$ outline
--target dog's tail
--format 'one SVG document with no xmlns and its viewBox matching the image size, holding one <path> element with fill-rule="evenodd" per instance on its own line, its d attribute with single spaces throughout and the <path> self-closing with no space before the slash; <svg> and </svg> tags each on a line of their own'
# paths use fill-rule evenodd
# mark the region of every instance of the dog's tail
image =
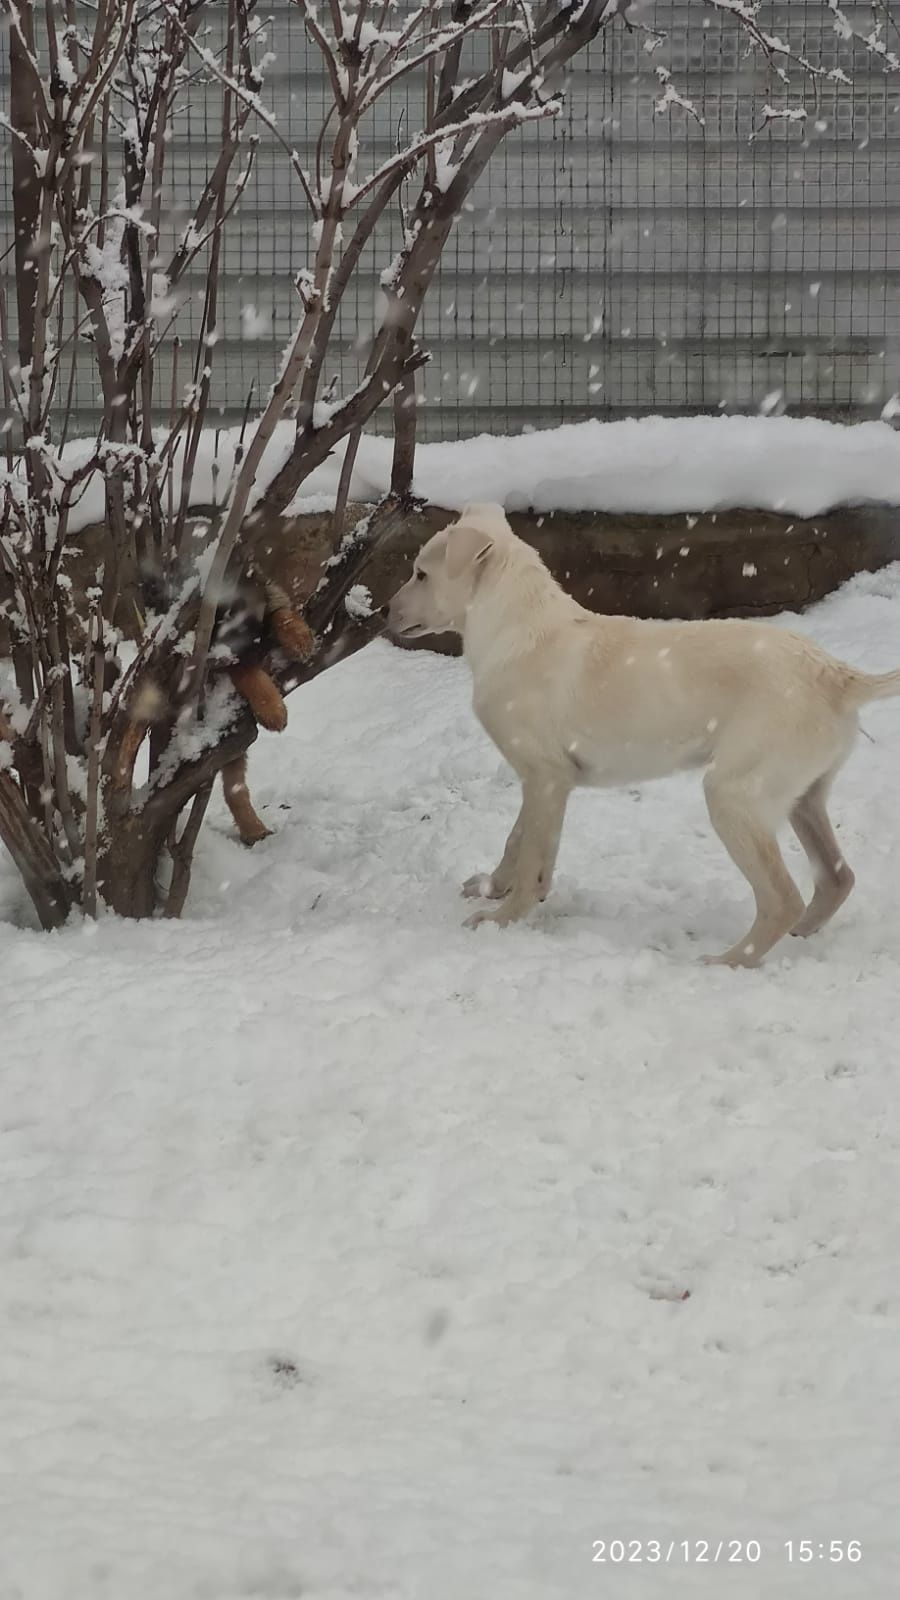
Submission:
<svg viewBox="0 0 900 1600">
<path fill-rule="evenodd" d="M 872 675 L 853 669 L 849 685 L 852 698 L 860 705 L 879 699 L 900 696 L 900 668 L 887 673 Z"/>
</svg>

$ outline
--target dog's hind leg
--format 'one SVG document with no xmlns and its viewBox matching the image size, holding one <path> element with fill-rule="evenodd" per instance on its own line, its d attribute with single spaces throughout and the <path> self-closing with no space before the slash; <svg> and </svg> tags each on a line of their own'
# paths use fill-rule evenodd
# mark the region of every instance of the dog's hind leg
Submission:
<svg viewBox="0 0 900 1600">
<path fill-rule="evenodd" d="M 844 859 L 826 810 L 826 802 L 832 776 L 830 772 L 817 781 L 798 801 L 791 813 L 791 824 L 809 860 L 815 883 L 813 898 L 792 931 L 795 935 L 806 937 L 816 932 L 826 924 L 848 897 L 854 886 L 854 874 Z"/>
<path fill-rule="evenodd" d="M 732 966 L 754 966 L 759 964 L 778 941 L 795 927 L 804 911 L 804 902 L 784 863 L 774 830 L 761 818 L 745 783 L 732 779 L 722 780 L 711 770 L 703 783 L 712 824 L 733 860 L 750 884 L 756 901 L 756 919 L 745 938 L 712 962 Z"/>
<path fill-rule="evenodd" d="M 270 836 L 271 831 L 265 826 L 252 805 L 246 780 L 247 770 L 247 757 L 245 753 L 223 766 L 221 774 L 225 801 L 237 826 L 241 842 L 250 846 Z"/>
</svg>

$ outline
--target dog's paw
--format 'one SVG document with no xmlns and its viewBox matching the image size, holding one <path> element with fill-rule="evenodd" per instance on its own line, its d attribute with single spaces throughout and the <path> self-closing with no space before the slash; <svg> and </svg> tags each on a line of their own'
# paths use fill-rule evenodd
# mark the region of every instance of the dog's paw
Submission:
<svg viewBox="0 0 900 1600">
<path fill-rule="evenodd" d="M 461 892 L 464 898 L 498 899 L 502 897 L 499 892 L 495 889 L 493 875 L 489 873 L 477 873 L 466 880 L 462 887 Z"/>
<path fill-rule="evenodd" d="M 492 923 L 499 927 L 505 927 L 519 920 L 522 914 L 507 902 L 492 910 L 482 910 L 475 913 L 465 921 L 464 927 L 474 929 L 486 923 Z"/>
<path fill-rule="evenodd" d="M 733 949 L 718 955 L 708 955 L 700 958 L 700 964 L 706 967 L 725 967 L 733 970 L 750 969 L 757 967 L 761 964 L 761 958 L 754 955 L 751 946 Z"/>
<path fill-rule="evenodd" d="M 475 913 L 466 919 L 463 925 L 466 929 L 472 930 L 476 929 L 484 923 L 496 920 L 495 914 L 489 911 L 483 910 Z"/>
<path fill-rule="evenodd" d="M 246 847 L 250 848 L 268 838 L 273 836 L 273 831 L 260 822 L 259 827 L 247 827 L 240 831 L 239 835 L 240 843 Z"/>
</svg>

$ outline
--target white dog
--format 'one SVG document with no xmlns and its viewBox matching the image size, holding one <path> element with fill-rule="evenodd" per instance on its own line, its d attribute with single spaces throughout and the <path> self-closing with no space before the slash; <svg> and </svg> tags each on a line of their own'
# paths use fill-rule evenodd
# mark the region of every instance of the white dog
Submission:
<svg viewBox="0 0 900 1600">
<path fill-rule="evenodd" d="M 749 621 L 658 622 L 589 613 L 562 590 L 533 550 L 513 534 L 500 505 L 469 506 L 458 521 L 429 540 L 417 556 L 412 577 L 390 602 L 389 629 L 400 638 L 457 630 L 473 675 L 475 714 L 522 782 L 522 806 L 499 865 L 491 875 L 469 879 L 463 893 L 503 902 L 470 919 L 508 924 L 525 916 L 550 888 L 568 796 L 574 787 L 628 784 L 694 767 L 705 769 L 704 787 L 712 825 L 754 892 L 757 916 L 747 935 L 717 960 L 732 966 L 756 965 L 788 931 L 808 936 L 826 924 L 850 893 L 855 880 L 839 849 L 826 810 L 827 791 L 856 740 L 858 711 L 868 701 L 900 693 L 900 672 L 869 676 L 831 657 L 803 636 Z M 789 819 L 811 863 L 816 888 L 808 907 L 787 870 L 777 840 L 778 828 Z"/>
</svg>

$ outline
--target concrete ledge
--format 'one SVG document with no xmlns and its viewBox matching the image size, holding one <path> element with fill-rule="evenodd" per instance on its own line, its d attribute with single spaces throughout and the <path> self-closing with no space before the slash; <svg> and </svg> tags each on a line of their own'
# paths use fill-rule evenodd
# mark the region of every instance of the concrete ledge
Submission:
<svg viewBox="0 0 900 1600">
<path fill-rule="evenodd" d="M 873 571 L 900 557 L 900 508 L 880 505 L 841 508 L 811 520 L 749 510 L 662 517 L 596 513 L 509 514 L 513 529 L 536 548 L 560 582 L 585 606 L 596 611 L 659 618 L 764 615 L 802 609 L 827 595 L 860 571 Z M 288 518 L 278 537 L 264 531 L 255 543 L 258 561 L 299 599 L 309 593 L 328 545 L 330 524 L 327 517 Z M 376 603 L 382 605 L 407 577 L 413 555 L 428 536 L 454 519 L 455 513 L 433 507 L 377 552 L 364 577 Z M 442 638 L 416 647 L 454 649 L 454 642 Z M 351 524 L 364 508 L 350 507 L 347 521 Z"/>
<path fill-rule="evenodd" d="M 751 510 L 666 516 L 589 513 L 512 513 L 509 520 L 517 533 L 535 546 L 559 580 L 582 604 L 597 611 L 659 618 L 762 615 L 802 609 L 820 599 L 862 570 L 875 570 L 900 557 L 900 508 L 888 505 L 844 507 L 810 520 Z M 331 551 L 331 520 L 327 513 L 289 517 L 259 529 L 252 550 L 263 574 L 279 582 L 300 605 L 316 586 L 322 561 Z M 363 578 L 376 604 L 382 605 L 408 576 L 412 559 L 421 543 L 457 515 L 432 506 L 377 551 Z M 104 555 L 105 529 L 94 525 L 79 534 L 63 568 L 72 580 L 74 600 L 79 609 Z M 126 633 L 133 632 L 135 615 L 130 585 L 125 584 L 118 620 Z M 414 647 L 456 651 L 458 643 L 449 637 Z M 366 508 L 354 505 L 347 509 L 346 526 L 352 525 Z M 8 649 L 0 623 L 0 654 Z"/>
</svg>

